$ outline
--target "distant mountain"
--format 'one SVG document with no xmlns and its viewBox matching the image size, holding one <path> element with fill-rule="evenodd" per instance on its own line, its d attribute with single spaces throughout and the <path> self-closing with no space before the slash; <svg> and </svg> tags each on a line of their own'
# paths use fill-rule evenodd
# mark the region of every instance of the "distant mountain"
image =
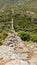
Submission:
<svg viewBox="0 0 37 65">
<path fill-rule="evenodd" d="M 19 3 L 17 4 L 21 3 L 22 5 L 22 2 L 30 1 L 28 0 L 0 0 L 0 8 L 7 4 L 7 5 L 14 4 Z"/>
<path fill-rule="evenodd" d="M 15 8 L 13 9 L 18 9 L 19 11 L 22 10 L 29 10 L 34 12 L 37 13 L 37 0 L 0 0 L 0 8 L 11 5 Z"/>
<path fill-rule="evenodd" d="M 18 0 L 0 0 L 0 8 L 1 8 L 5 5 L 15 4 L 14 3 Z"/>
</svg>

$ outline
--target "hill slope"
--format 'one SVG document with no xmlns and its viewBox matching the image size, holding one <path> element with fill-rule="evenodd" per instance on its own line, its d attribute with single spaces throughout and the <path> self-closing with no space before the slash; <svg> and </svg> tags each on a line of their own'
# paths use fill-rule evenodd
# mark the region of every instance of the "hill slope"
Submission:
<svg viewBox="0 0 37 65">
<path fill-rule="evenodd" d="M 37 13 L 37 0 L 0 0 L 0 8 L 2 8 L 3 6 L 5 6 L 5 5 L 8 6 L 8 5 L 11 5 L 16 8 L 15 9 L 18 9 L 19 11 L 22 9 L 22 10 L 30 10 L 30 11 L 34 11 L 35 13 Z M 22 8 L 20 9 L 20 8 Z M 20 9 L 20 10 L 19 10 Z"/>
<path fill-rule="evenodd" d="M 6 30 L 5 34 L 6 32 L 11 30 L 11 24 L 10 24 L 11 20 L 10 19 L 13 18 L 11 17 L 12 15 L 11 15 L 13 13 L 13 17 L 14 17 L 14 27 L 17 32 L 22 31 L 25 32 L 24 35 L 25 33 L 29 33 L 27 34 L 28 37 L 28 34 L 29 34 L 30 37 L 29 37 L 29 40 L 32 40 L 32 41 L 37 41 L 37 14 L 36 14 L 37 13 L 37 0 L 0 0 L 0 6 L 2 8 L 2 7 L 5 7 L 6 8 L 5 6 L 7 6 L 8 8 L 6 9 L 7 11 L 6 12 L 4 12 L 4 16 L 3 16 L 3 13 L 0 12 L 0 21 L 1 23 L 0 23 L 0 41 L 3 38 L 4 39 L 5 37 L 3 38 L 4 35 L 3 35 L 3 32 L 2 32 L 4 30 L 5 31 Z M 12 5 L 13 12 L 10 11 L 10 10 L 7 9 L 10 7 L 9 5 Z M 9 15 L 7 16 L 7 14 Z M 2 26 L 2 24 L 4 25 Z M 9 6 L 9 7 L 8 6 Z M 7 12 L 8 11 L 8 12 Z M 13 13 L 14 12 L 14 13 Z M 9 13 L 9 14 L 8 13 Z M 10 21 L 9 21 L 10 20 Z M 3 22 L 2 21 L 3 21 Z M 4 24 L 3 24 L 4 23 Z M 7 27 L 7 28 L 6 28 Z M 2 32 L 2 33 L 1 32 Z M 34 34 L 34 35 L 33 35 Z"/>
</svg>

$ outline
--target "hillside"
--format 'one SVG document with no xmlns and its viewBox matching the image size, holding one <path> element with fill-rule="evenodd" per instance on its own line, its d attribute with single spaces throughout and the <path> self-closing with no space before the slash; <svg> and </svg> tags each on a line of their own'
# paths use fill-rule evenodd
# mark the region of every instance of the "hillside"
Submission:
<svg viewBox="0 0 37 65">
<path fill-rule="evenodd" d="M 6 38 L 7 35 L 8 37 L 8 33 L 12 32 L 12 28 L 11 24 L 12 26 L 11 22 L 12 18 L 12 13 L 10 9 L 9 10 L 2 12 L 0 12 L 0 43 L 1 45 L 1 41 Z"/>
<path fill-rule="evenodd" d="M 0 65 L 37 65 L 37 0 L 0 0 Z"/>
<path fill-rule="evenodd" d="M 22 9 L 22 11 L 29 10 L 34 12 L 37 13 L 37 0 L 0 0 L 0 8 L 3 8 L 3 6 L 7 6 L 11 5 L 15 11 L 20 10 L 18 11 L 19 13 Z"/>
<path fill-rule="evenodd" d="M 37 42 L 37 14 L 36 13 L 37 12 L 37 8 L 32 11 L 31 9 L 33 9 L 33 6 L 35 6 L 35 5 L 37 6 L 36 4 L 34 4 L 34 2 L 36 3 L 36 0 L 33 1 L 31 0 L 31 1 L 30 0 L 29 1 L 26 1 L 24 2 L 24 0 L 23 0 L 23 2 L 21 0 L 17 1 L 17 2 L 15 1 L 14 3 L 16 2 L 16 3 L 18 3 L 18 4 L 15 4 L 12 7 L 11 6 L 9 6 L 8 7 L 7 6 L 2 11 L 4 11 L 4 12 L 0 12 L 0 21 L 1 23 L 0 23 L 0 41 L 3 40 L 8 35 L 7 32 L 12 32 L 11 21 L 13 17 L 13 24 L 14 24 L 14 28 L 16 32 L 21 37 L 22 40 L 26 41 L 26 40 L 29 41 L 30 39 L 31 41 Z M 32 6 L 32 8 L 30 8 L 29 4 L 30 5 L 30 3 L 33 3 L 34 5 L 32 6 L 32 5 L 31 6 Z M 35 12 L 34 10 L 36 10 Z M 29 5 L 29 8 L 28 8 Z M 19 4 L 19 3 L 21 3 Z M 25 4 L 27 4 L 25 5 Z M 22 33 L 24 33 L 22 34 Z M 33 34 L 35 34 L 33 35 Z M 26 35 L 24 36 L 24 35 Z M 13 2 L 13 1 L 12 2 Z M 28 5 L 28 6 L 27 6 Z M 30 10 L 29 9 L 30 9 Z M 4 23 L 4 24 L 3 23 Z M 3 24 L 3 25 L 2 24 Z M 26 36 L 26 37 L 25 37 Z"/>
<path fill-rule="evenodd" d="M 34 13 L 29 11 L 25 11 L 25 14 L 16 14 L 14 17 L 14 28 L 17 33 L 21 38 L 21 39 L 25 41 L 28 40 L 28 41 L 31 40 L 35 42 L 37 42 L 37 15 Z"/>
</svg>

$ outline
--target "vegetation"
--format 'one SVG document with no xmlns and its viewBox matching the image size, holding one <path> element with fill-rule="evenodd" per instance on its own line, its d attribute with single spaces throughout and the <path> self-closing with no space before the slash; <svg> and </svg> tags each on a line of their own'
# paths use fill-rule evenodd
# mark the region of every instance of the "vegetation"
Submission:
<svg viewBox="0 0 37 65">
<path fill-rule="evenodd" d="M 8 9 L 4 10 L 4 12 L 0 12 L 0 44 L 2 40 L 5 39 L 9 32 L 12 32 L 11 19 L 12 21 L 12 13 L 11 9 Z"/>
<path fill-rule="evenodd" d="M 26 0 L 7 0 L 3 1 L 5 0 L 0 0 L 0 43 L 1 45 L 1 41 L 4 39 L 5 39 L 9 32 L 12 32 L 12 28 L 11 24 L 12 16 L 14 20 L 14 28 L 17 33 L 21 38 L 22 40 L 27 41 L 25 40 L 29 41 L 30 40 L 34 42 L 37 42 L 37 0 L 28 0 L 30 1 Z M 7 5 L 7 3 L 8 3 L 8 4 Z M 4 6 L 4 7 L 3 8 L 3 6 Z M 11 11 L 11 9 L 12 9 L 12 10 Z"/>
<path fill-rule="evenodd" d="M 15 30 L 21 38 L 22 40 L 26 41 L 27 39 L 27 41 L 31 40 L 32 41 L 37 42 L 37 16 L 30 14 L 32 15 L 28 14 L 24 14 L 22 15 L 20 14 L 16 14 L 14 18 L 14 28 Z M 31 16 L 32 16 L 32 17 L 31 18 Z M 34 16 L 34 17 L 33 18 L 33 16 Z"/>
<path fill-rule="evenodd" d="M 30 39 L 30 35 L 29 34 L 24 32 L 25 31 L 20 31 L 19 33 L 18 31 L 18 36 L 20 36 L 22 40 L 27 41 L 31 40 Z"/>
</svg>

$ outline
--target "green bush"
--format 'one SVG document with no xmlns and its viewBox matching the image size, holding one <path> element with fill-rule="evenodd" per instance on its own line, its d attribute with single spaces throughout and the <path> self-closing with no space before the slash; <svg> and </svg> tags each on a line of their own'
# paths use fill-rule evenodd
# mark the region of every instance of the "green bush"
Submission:
<svg viewBox="0 0 37 65">
<path fill-rule="evenodd" d="M 18 35 L 20 36 L 23 41 L 29 41 L 30 39 L 30 35 L 27 33 L 23 32 L 19 32 Z"/>
<path fill-rule="evenodd" d="M 34 35 L 31 35 L 31 39 L 33 42 L 37 42 L 37 37 L 34 33 Z"/>
</svg>

